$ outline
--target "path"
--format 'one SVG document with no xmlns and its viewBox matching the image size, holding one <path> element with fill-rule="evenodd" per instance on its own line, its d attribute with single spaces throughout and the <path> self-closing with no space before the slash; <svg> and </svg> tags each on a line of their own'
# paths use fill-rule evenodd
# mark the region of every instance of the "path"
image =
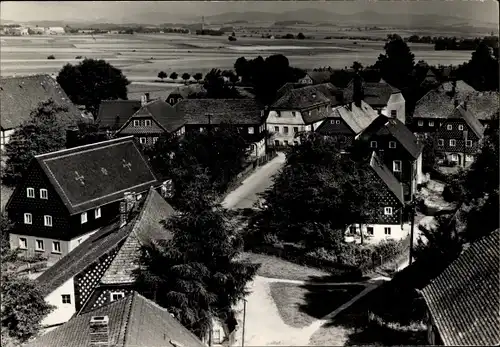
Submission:
<svg viewBox="0 0 500 347">
<path fill-rule="evenodd" d="M 244 346 L 274 346 L 278 345 L 297 346 L 307 346 L 312 335 L 322 326 L 333 318 L 342 311 L 386 281 L 391 279 L 384 277 L 380 277 L 369 280 L 365 282 L 349 282 L 348 284 L 360 284 L 367 285 L 365 289 L 352 299 L 342 305 L 332 312 L 308 326 L 303 328 L 295 328 L 290 326 L 283 322 L 275 302 L 272 297 L 269 284 L 275 282 L 287 282 L 301 285 L 306 284 L 311 285 L 344 285 L 347 283 L 313 283 L 305 281 L 287 280 L 256 276 L 254 280 L 248 288 L 251 293 L 246 297 L 245 338 Z M 241 346 L 242 334 L 243 306 L 243 302 L 236 307 L 237 319 L 239 323 L 239 327 L 235 334 L 235 341 L 233 346 Z"/>
<path fill-rule="evenodd" d="M 237 209 L 252 208 L 254 204 L 259 198 L 258 194 L 263 192 L 272 185 L 272 178 L 282 167 L 285 162 L 285 155 L 282 153 L 278 153 L 278 156 L 274 158 L 263 166 L 259 167 L 247 178 L 243 181 L 241 185 L 227 195 L 222 204 L 226 209 Z"/>
</svg>

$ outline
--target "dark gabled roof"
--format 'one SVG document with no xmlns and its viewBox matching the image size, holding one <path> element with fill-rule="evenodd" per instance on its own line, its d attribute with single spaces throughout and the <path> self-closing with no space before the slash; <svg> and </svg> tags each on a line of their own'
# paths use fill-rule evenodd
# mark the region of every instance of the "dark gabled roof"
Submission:
<svg viewBox="0 0 500 347">
<path fill-rule="evenodd" d="M 92 317 L 101 316 L 107 316 L 109 321 L 108 326 L 110 346 L 115 347 L 175 347 L 179 346 L 190 347 L 206 347 L 199 339 L 176 320 L 169 312 L 152 301 L 135 292 L 107 305 L 74 317 L 63 325 L 29 342 L 26 347 L 90 347 L 90 321 Z"/>
<path fill-rule="evenodd" d="M 51 182 L 54 188 L 71 214 L 75 214 L 122 199 L 124 193 L 128 191 L 137 193 L 147 191 L 150 186 L 155 186 L 159 183 L 148 162 L 131 136 L 125 137 L 35 156 L 35 158 Z M 83 177 L 83 184 L 76 178 Z"/>
<path fill-rule="evenodd" d="M 67 281 L 80 273 L 104 255 L 108 254 L 122 242 L 130 232 L 130 224 L 120 229 L 120 221 L 116 220 L 110 224 L 100 229 L 94 234 L 40 275 L 36 280 L 40 286 L 44 296 L 47 296 Z"/>
<path fill-rule="evenodd" d="M 290 91 L 294 89 L 303 87 L 304 85 L 300 83 L 295 83 L 287 82 L 281 87 L 280 87 L 276 93 L 275 101 L 276 100 L 277 100 Z"/>
<path fill-rule="evenodd" d="M 337 89 L 330 83 L 326 83 L 324 84 L 306 86 L 289 90 L 281 97 L 271 105 L 271 109 L 282 110 L 289 110 L 293 109 L 298 110 L 304 110 L 327 104 L 335 105 L 339 104 L 334 94 Z"/>
<path fill-rule="evenodd" d="M 97 121 L 100 127 L 116 130 L 122 127 L 129 118 L 136 112 L 140 109 L 141 105 L 141 100 L 103 100 L 100 105 L 98 114 Z"/>
<path fill-rule="evenodd" d="M 208 124 L 209 118 L 207 115 L 211 115 L 210 121 L 214 124 L 226 123 L 243 124 L 241 125 L 261 124 L 263 121 L 263 114 L 264 106 L 255 100 L 251 99 L 185 99 L 178 102 L 175 107 L 180 116 L 186 121 L 186 124 L 195 125 L 203 125 Z"/>
<path fill-rule="evenodd" d="M 467 103 L 467 109 L 474 115 L 476 119 L 481 120 L 488 120 L 492 119 L 495 114 L 499 112 L 500 106 L 500 93 L 493 91 L 488 91 L 484 92 L 476 91 L 468 94 L 464 101 Z"/>
<path fill-rule="evenodd" d="M 500 344 L 500 283 L 499 279 L 500 263 L 500 232 L 497 230 L 489 235 L 473 243 L 435 279 L 423 289 L 422 293 L 444 345 L 453 345 L 458 346 L 462 345 L 491 346 Z"/>
<path fill-rule="evenodd" d="M 391 86 L 383 80 L 379 82 L 365 82 L 363 79 L 362 83 L 364 98 L 363 100 L 370 105 L 376 107 L 386 106 L 392 94 L 400 93 L 400 90 Z M 351 80 L 347 86 L 343 91 L 344 102 L 349 103 L 353 102 L 354 88 L 354 80 Z"/>
<path fill-rule="evenodd" d="M 134 224 L 130 233 L 101 279 L 101 284 L 129 284 L 135 281 L 133 272 L 138 266 L 138 262 L 140 255 L 140 246 L 150 242 L 162 239 L 170 239 L 172 235 L 164 227 L 162 223 L 175 213 L 174 209 L 170 206 L 160 194 L 153 189 L 150 190 L 139 215 Z"/>
<path fill-rule="evenodd" d="M 145 117 L 154 119 L 165 132 L 173 132 L 177 130 L 185 124 L 182 114 L 176 110 L 173 106 L 162 100 L 153 100 L 143 106 L 126 121 L 121 128 L 117 130 L 117 134 L 122 133 L 133 120 L 136 119 Z"/>
<path fill-rule="evenodd" d="M 464 104 L 462 103 L 456 107 L 454 113 L 448 118 L 455 118 L 462 119 L 466 122 L 469 127 L 479 139 L 483 138 L 484 131 L 484 127 L 479 121 L 471 112 L 469 108 L 465 109 Z"/>
<path fill-rule="evenodd" d="M 180 95 L 183 99 L 187 99 L 190 95 L 202 92 L 206 91 L 205 90 L 202 84 L 194 84 L 186 86 L 180 87 L 179 87 L 172 91 L 167 97 L 167 99 L 175 95 Z"/>
<path fill-rule="evenodd" d="M 357 107 L 353 102 L 349 105 L 342 106 L 335 108 L 333 112 L 333 116 L 342 118 L 348 126 L 356 135 L 361 133 L 378 117 L 378 113 L 372 109 L 370 105 L 363 101 L 361 103 L 361 107 Z"/>
<path fill-rule="evenodd" d="M 417 159 L 422 150 L 422 145 L 418 143 L 418 139 L 416 137 L 401 121 L 396 118 L 389 118 L 381 114 L 377 119 L 370 124 L 370 126 L 365 129 L 364 134 L 369 137 L 372 134 L 376 134 L 380 135 L 389 133 L 399 142 L 414 159 Z"/>
<path fill-rule="evenodd" d="M 436 118 L 447 119 L 454 111 L 455 107 L 454 103 L 456 99 L 459 103 L 467 99 L 468 96 L 476 92 L 473 88 L 461 80 L 456 81 L 455 89 L 455 93 L 452 95 L 453 87 L 453 82 L 447 82 L 430 91 L 421 98 L 416 104 L 413 116 L 415 118 Z"/>
<path fill-rule="evenodd" d="M 370 161 L 370 166 L 378 176 L 395 196 L 401 204 L 404 204 L 404 200 L 403 189 L 402 185 L 389 169 L 382 162 L 375 152 L 373 152 Z"/>
<path fill-rule="evenodd" d="M 313 83 L 318 84 L 325 83 L 329 82 L 332 75 L 332 72 L 328 71 L 312 71 L 307 73 L 311 79 L 312 79 Z"/>
<path fill-rule="evenodd" d="M 47 101 L 51 99 L 57 104 L 67 108 L 68 110 L 62 114 L 63 121 L 69 125 L 75 125 L 80 121 L 86 120 L 76 106 L 71 102 L 69 98 L 54 78 L 47 75 L 32 75 L 34 76 L 16 77 L 8 77 L 0 79 L 0 124 L 2 129 L 14 129 L 30 119 L 31 112 L 36 109 L 39 103 Z"/>
</svg>

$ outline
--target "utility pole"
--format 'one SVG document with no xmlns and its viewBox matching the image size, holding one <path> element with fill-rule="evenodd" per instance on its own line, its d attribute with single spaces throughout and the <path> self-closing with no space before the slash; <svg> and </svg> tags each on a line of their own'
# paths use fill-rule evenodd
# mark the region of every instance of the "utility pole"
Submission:
<svg viewBox="0 0 500 347">
<path fill-rule="evenodd" d="M 244 303 L 243 312 L 243 319 L 242 336 L 242 347 L 244 347 L 245 330 L 246 312 L 246 299 L 243 299 Z"/>
<path fill-rule="evenodd" d="M 412 255 L 413 245 L 414 233 L 414 229 L 415 209 L 415 202 L 414 198 L 412 198 L 411 205 L 411 221 L 410 240 L 409 259 L 409 265 L 413 264 L 412 263 Z"/>
</svg>

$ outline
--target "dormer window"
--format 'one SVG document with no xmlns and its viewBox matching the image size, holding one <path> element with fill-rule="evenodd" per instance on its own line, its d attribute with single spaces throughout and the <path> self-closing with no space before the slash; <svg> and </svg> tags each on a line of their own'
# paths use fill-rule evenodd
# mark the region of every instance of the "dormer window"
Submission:
<svg viewBox="0 0 500 347">
<path fill-rule="evenodd" d="M 394 149 L 392 148 L 396 148 L 396 142 L 394 141 L 389 141 L 389 148 Z"/>
<path fill-rule="evenodd" d="M 371 141 L 370 144 L 370 148 L 377 148 L 377 141 Z"/>
<path fill-rule="evenodd" d="M 44 188 L 40 189 L 40 198 L 43 199 L 48 199 L 48 193 L 47 189 L 42 189 Z"/>
<path fill-rule="evenodd" d="M 119 300 L 125 296 L 124 292 L 110 292 L 110 301 L 113 302 Z"/>
<path fill-rule="evenodd" d="M 34 188 L 28 187 L 27 190 L 27 197 L 30 198 L 35 198 L 35 190 Z"/>
<path fill-rule="evenodd" d="M 145 120 L 145 126 L 151 126 L 152 124 L 151 120 Z"/>
<path fill-rule="evenodd" d="M 133 126 L 136 127 L 138 127 L 140 124 L 139 120 L 134 120 L 133 122 Z"/>
</svg>

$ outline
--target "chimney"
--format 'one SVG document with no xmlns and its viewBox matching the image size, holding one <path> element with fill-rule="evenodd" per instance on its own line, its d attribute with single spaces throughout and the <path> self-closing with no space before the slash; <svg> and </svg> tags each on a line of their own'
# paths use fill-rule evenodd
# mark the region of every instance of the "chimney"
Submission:
<svg viewBox="0 0 500 347">
<path fill-rule="evenodd" d="M 135 194 L 132 192 L 125 192 L 124 194 L 124 198 L 120 203 L 120 228 L 126 225 L 128 221 L 128 218 L 130 214 L 130 212 L 133 208 L 135 203 Z"/>
<path fill-rule="evenodd" d="M 90 343 L 89 347 L 110 347 L 109 338 L 109 320 L 108 316 L 92 316 L 90 320 Z"/>
<path fill-rule="evenodd" d="M 354 104 L 358 107 L 361 107 L 361 102 L 364 98 L 364 94 L 361 77 L 359 74 L 356 74 L 354 78 L 353 85 L 353 100 Z"/>
<path fill-rule="evenodd" d="M 66 129 L 66 147 L 67 149 L 71 148 L 76 147 L 78 146 L 79 138 L 79 131 L 78 127 L 74 126 L 76 127 L 70 127 Z"/>
</svg>

